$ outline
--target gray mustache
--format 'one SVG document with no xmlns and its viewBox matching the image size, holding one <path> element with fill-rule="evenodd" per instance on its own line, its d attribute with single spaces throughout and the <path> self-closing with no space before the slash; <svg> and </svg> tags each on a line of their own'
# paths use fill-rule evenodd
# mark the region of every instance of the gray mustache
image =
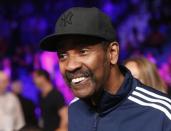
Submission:
<svg viewBox="0 0 171 131">
<path fill-rule="evenodd" d="M 67 80 L 70 81 L 74 78 L 81 77 L 87 77 L 91 76 L 92 73 L 88 70 L 76 70 L 78 71 L 70 72 L 66 72 L 66 74 L 65 75 Z"/>
</svg>

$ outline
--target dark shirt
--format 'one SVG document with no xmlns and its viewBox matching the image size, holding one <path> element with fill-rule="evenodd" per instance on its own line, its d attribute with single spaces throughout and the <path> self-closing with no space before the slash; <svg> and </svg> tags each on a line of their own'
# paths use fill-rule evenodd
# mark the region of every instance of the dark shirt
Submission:
<svg viewBox="0 0 171 131">
<path fill-rule="evenodd" d="M 35 105 L 32 101 L 27 98 L 25 98 L 25 97 L 21 95 L 17 95 L 17 97 L 18 97 L 21 104 L 24 116 L 25 122 L 26 122 L 26 126 L 37 126 L 38 123 L 37 120 L 35 113 L 36 106 Z"/>
<path fill-rule="evenodd" d="M 49 94 L 45 97 L 41 98 L 41 103 L 42 115 L 44 127 L 43 131 L 44 130 L 45 131 L 53 131 L 59 127 L 60 121 L 60 117 L 58 113 L 58 112 L 65 104 L 64 98 L 60 92 L 59 92 L 55 89 L 53 89 L 53 90 L 49 92 Z"/>
</svg>

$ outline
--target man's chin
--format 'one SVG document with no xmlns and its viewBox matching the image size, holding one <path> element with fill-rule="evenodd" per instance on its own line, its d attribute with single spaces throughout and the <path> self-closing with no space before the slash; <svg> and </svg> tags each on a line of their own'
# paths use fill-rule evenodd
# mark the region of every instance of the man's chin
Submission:
<svg viewBox="0 0 171 131">
<path fill-rule="evenodd" d="M 88 92 L 80 91 L 72 89 L 73 92 L 75 96 L 81 99 L 85 99 L 90 98 L 93 94 L 93 92 L 91 91 Z"/>
</svg>

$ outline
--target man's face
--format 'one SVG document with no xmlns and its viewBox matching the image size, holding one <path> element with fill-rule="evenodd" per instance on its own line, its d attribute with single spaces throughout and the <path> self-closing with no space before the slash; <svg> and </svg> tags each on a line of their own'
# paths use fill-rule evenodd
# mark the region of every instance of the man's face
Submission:
<svg viewBox="0 0 171 131">
<path fill-rule="evenodd" d="M 68 41 L 64 41 L 67 42 L 58 51 L 59 62 L 60 70 L 65 80 L 71 88 L 76 97 L 82 98 L 86 98 L 90 97 L 96 93 L 100 88 L 104 88 L 104 87 L 109 76 L 110 66 L 110 62 L 108 62 L 106 52 L 103 48 L 103 47 L 100 43 L 94 44 L 83 44 L 79 43 L 79 40 L 75 41 L 74 40 L 70 40 Z"/>
<path fill-rule="evenodd" d="M 22 92 L 22 85 L 21 81 L 17 80 L 19 81 L 13 81 L 15 82 L 11 83 L 11 87 L 12 91 L 16 94 L 21 94 Z"/>
<path fill-rule="evenodd" d="M 43 81 L 43 77 L 39 75 L 35 72 L 33 74 L 33 80 L 37 87 L 41 89 L 42 84 L 44 80 Z"/>
</svg>

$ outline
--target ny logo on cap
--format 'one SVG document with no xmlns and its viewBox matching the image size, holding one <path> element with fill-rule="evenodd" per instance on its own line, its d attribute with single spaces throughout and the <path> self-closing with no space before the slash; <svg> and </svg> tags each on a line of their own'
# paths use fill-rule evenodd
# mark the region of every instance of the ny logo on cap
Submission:
<svg viewBox="0 0 171 131">
<path fill-rule="evenodd" d="M 68 25 L 68 24 L 72 24 L 72 20 L 73 14 L 72 12 L 68 12 L 64 14 L 61 19 L 60 26 L 64 26 L 64 27 Z"/>
</svg>

